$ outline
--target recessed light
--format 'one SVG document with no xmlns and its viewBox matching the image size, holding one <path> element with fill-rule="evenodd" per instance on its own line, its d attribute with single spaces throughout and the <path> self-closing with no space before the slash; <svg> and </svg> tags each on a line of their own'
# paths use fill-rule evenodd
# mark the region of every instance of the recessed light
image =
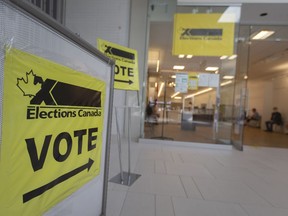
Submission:
<svg viewBox="0 0 288 216">
<path fill-rule="evenodd" d="M 234 79 L 234 76 L 229 76 L 227 75 L 223 77 L 223 79 L 230 80 L 230 79 Z"/>
<path fill-rule="evenodd" d="M 232 60 L 238 57 L 237 56 L 237 55 L 233 55 L 231 56 L 227 59 Z"/>
<path fill-rule="evenodd" d="M 227 58 L 229 56 L 221 56 L 220 59 L 223 60 Z"/>
<path fill-rule="evenodd" d="M 181 54 L 177 56 L 180 58 L 184 58 L 185 55 Z"/>
<path fill-rule="evenodd" d="M 276 32 L 274 31 L 270 31 L 265 30 L 261 31 L 251 38 L 254 40 L 263 40 L 267 38 Z"/>
<path fill-rule="evenodd" d="M 182 70 L 186 67 L 184 66 L 178 65 L 174 65 L 173 68 L 173 69 L 178 70 Z"/>
<path fill-rule="evenodd" d="M 189 59 L 193 57 L 193 55 L 187 55 L 187 56 L 185 57 Z"/>
<path fill-rule="evenodd" d="M 209 71 L 216 71 L 220 68 L 218 67 L 206 67 L 206 69 L 204 70 Z"/>
</svg>

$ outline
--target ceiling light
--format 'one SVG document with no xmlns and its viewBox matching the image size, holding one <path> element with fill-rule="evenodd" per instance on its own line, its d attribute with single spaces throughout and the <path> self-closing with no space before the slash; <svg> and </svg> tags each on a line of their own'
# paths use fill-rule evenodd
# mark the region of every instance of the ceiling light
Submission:
<svg viewBox="0 0 288 216">
<path fill-rule="evenodd" d="M 156 72 L 159 72 L 159 68 L 160 62 L 161 61 L 157 60 Z"/>
<path fill-rule="evenodd" d="M 183 54 L 178 55 L 179 58 L 184 58 L 185 55 Z"/>
<path fill-rule="evenodd" d="M 206 69 L 204 70 L 209 71 L 215 71 L 219 69 L 219 67 L 206 67 Z"/>
<path fill-rule="evenodd" d="M 160 86 L 160 88 L 158 93 L 158 97 L 160 97 L 162 90 L 164 86 L 164 82 L 162 82 Z"/>
<path fill-rule="evenodd" d="M 186 67 L 185 66 L 175 65 L 174 64 L 173 69 L 178 70 L 182 70 Z"/>
<path fill-rule="evenodd" d="M 220 59 L 223 60 L 227 58 L 229 56 L 221 56 Z"/>
<path fill-rule="evenodd" d="M 229 84 L 233 82 L 231 81 L 232 80 L 221 83 L 221 86 L 224 86 Z"/>
<path fill-rule="evenodd" d="M 175 99 L 182 99 L 182 97 L 178 96 L 178 97 L 173 98 Z"/>
<path fill-rule="evenodd" d="M 254 40 L 263 40 L 269 37 L 270 36 L 276 32 L 274 31 L 260 31 L 260 32 L 251 38 Z"/>
<path fill-rule="evenodd" d="M 199 91 L 193 94 L 189 95 L 186 96 L 185 99 L 195 97 L 193 96 L 199 95 L 210 91 L 214 88 L 207 88 L 209 89 L 205 89 L 201 91 Z"/>
<path fill-rule="evenodd" d="M 226 79 L 230 80 L 228 79 L 234 79 L 234 76 L 231 76 L 227 75 L 222 78 L 228 80 Z"/>
<path fill-rule="evenodd" d="M 173 75 L 170 77 L 175 79 L 176 77 L 176 75 Z"/>
<path fill-rule="evenodd" d="M 174 93 L 171 97 L 172 98 L 173 98 L 179 94 L 181 93 L 179 92 Z"/>
<path fill-rule="evenodd" d="M 216 72 L 215 70 L 215 74 L 218 74 L 219 73 L 218 69 Z"/>
<path fill-rule="evenodd" d="M 248 77 L 246 74 L 244 77 L 245 80 L 249 78 Z"/>
<path fill-rule="evenodd" d="M 193 56 L 194 55 L 187 55 L 186 58 L 191 59 Z"/>
<path fill-rule="evenodd" d="M 237 55 L 233 54 L 235 55 L 233 55 L 228 58 L 229 60 L 233 60 L 233 59 L 237 58 Z"/>
</svg>

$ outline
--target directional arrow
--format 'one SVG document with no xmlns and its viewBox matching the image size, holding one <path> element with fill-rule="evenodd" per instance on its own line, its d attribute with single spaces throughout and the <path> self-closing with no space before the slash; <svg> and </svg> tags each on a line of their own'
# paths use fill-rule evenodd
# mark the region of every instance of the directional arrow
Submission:
<svg viewBox="0 0 288 216">
<path fill-rule="evenodd" d="M 115 82 L 119 82 L 128 83 L 129 85 L 133 84 L 133 81 L 131 80 L 124 80 L 114 79 Z"/>
<path fill-rule="evenodd" d="M 85 164 L 63 175 L 57 178 L 49 183 L 33 190 L 23 195 L 23 203 L 27 202 L 32 199 L 44 193 L 48 190 L 61 183 L 78 174 L 86 169 L 89 171 L 91 167 L 94 162 L 93 160 L 89 158 L 88 163 Z"/>
</svg>

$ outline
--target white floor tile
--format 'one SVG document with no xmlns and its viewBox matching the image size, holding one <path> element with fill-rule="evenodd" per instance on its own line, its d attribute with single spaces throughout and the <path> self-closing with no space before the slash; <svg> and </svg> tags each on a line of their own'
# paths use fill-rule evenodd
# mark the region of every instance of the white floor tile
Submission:
<svg viewBox="0 0 288 216">
<path fill-rule="evenodd" d="M 167 173 L 173 175 L 190 176 L 197 177 L 201 177 L 214 178 L 214 177 L 203 165 L 188 163 L 177 163 L 165 162 L 167 170 Z"/>
<path fill-rule="evenodd" d="M 155 216 L 155 196 L 153 195 L 140 193 L 136 193 L 128 192 L 127 196 L 124 203 L 120 216 Z"/>
<path fill-rule="evenodd" d="M 192 199 L 176 198 L 172 198 L 175 212 L 175 216 L 207 216 L 249 216 L 245 212 L 239 205 L 230 203 L 213 202 L 209 201 L 197 200 Z"/>
<path fill-rule="evenodd" d="M 157 195 L 156 198 L 156 216 L 175 216 L 173 207 L 171 197 L 167 196 L 161 196 Z"/>
<path fill-rule="evenodd" d="M 164 164 L 164 161 L 156 160 L 155 163 L 155 173 L 158 174 L 167 174 L 165 162 Z"/>
<path fill-rule="evenodd" d="M 215 201 L 230 202 L 242 204 L 253 204 L 271 206 L 269 203 L 262 198 L 255 192 L 246 185 L 240 181 L 236 181 L 220 180 L 204 178 L 194 178 L 196 184 L 205 200 Z"/>
<path fill-rule="evenodd" d="M 278 208 L 269 207 L 257 206 L 247 205 L 243 205 L 243 207 L 245 210 L 249 215 L 250 216 L 287 216 L 288 214 L 288 209 Z"/>
<path fill-rule="evenodd" d="M 202 200 L 203 198 L 197 187 L 194 182 L 192 178 L 187 176 L 180 176 L 181 181 L 185 190 L 186 196 L 189 198 L 197 199 L 201 199 Z"/>
<path fill-rule="evenodd" d="M 155 175 L 144 175 L 139 178 L 129 189 L 129 191 L 143 193 L 149 193 L 159 195 L 179 196 L 186 197 L 185 192 L 181 182 L 179 176 L 162 175 L 158 174 L 153 174 Z"/>
<path fill-rule="evenodd" d="M 123 191 L 113 191 L 109 190 L 108 193 L 108 198 L 107 203 L 112 204 L 114 205 L 108 205 L 106 212 L 106 216 L 119 216 L 124 202 L 126 197 L 127 192 Z"/>
</svg>

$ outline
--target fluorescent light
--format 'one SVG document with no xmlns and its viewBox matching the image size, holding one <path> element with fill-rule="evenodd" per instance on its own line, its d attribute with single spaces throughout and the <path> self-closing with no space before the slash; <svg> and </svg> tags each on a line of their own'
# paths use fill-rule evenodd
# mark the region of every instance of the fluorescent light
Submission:
<svg viewBox="0 0 288 216">
<path fill-rule="evenodd" d="M 170 77 L 175 79 L 176 77 L 176 75 L 173 75 Z"/>
<path fill-rule="evenodd" d="M 160 62 L 161 61 L 157 60 L 156 72 L 159 72 L 159 68 Z"/>
<path fill-rule="evenodd" d="M 218 69 L 216 72 L 215 70 L 215 74 L 218 74 L 219 73 Z"/>
<path fill-rule="evenodd" d="M 267 38 L 276 32 L 274 31 L 269 31 L 263 30 L 265 31 L 260 31 L 260 32 L 251 38 L 254 40 L 263 40 Z"/>
<path fill-rule="evenodd" d="M 174 93 L 171 97 L 172 98 L 173 98 L 179 94 L 181 93 L 179 92 Z"/>
<path fill-rule="evenodd" d="M 193 56 L 194 55 L 187 55 L 186 58 L 191 59 Z"/>
<path fill-rule="evenodd" d="M 185 55 L 181 54 L 177 56 L 179 57 L 177 58 L 184 58 Z"/>
<path fill-rule="evenodd" d="M 227 58 L 229 56 L 224 56 L 226 55 L 222 56 L 221 55 L 220 59 L 223 60 Z"/>
<path fill-rule="evenodd" d="M 178 70 L 182 70 L 186 67 L 184 66 L 178 65 L 174 65 L 173 68 L 173 69 Z"/>
<path fill-rule="evenodd" d="M 162 82 L 160 86 L 160 88 L 158 93 L 158 97 L 160 97 L 162 90 L 164 86 L 164 82 Z"/>
<path fill-rule="evenodd" d="M 237 55 L 235 54 L 233 55 L 228 58 L 229 60 L 233 60 L 233 59 L 237 58 Z"/>
<path fill-rule="evenodd" d="M 231 76 L 227 75 L 222 78 L 224 79 L 234 79 L 234 76 Z"/>
<path fill-rule="evenodd" d="M 204 70 L 209 71 L 215 71 L 219 69 L 219 67 L 206 67 L 206 69 Z"/>
<path fill-rule="evenodd" d="M 193 96 L 199 95 L 210 91 L 214 88 L 207 88 L 209 89 L 205 89 L 201 91 L 199 91 L 193 94 L 189 95 L 186 96 L 185 99 L 195 97 Z"/>
<path fill-rule="evenodd" d="M 232 80 L 221 83 L 221 86 L 224 86 L 229 84 L 233 82 L 231 81 Z"/>
<path fill-rule="evenodd" d="M 175 99 L 182 99 L 182 97 L 178 96 L 178 97 L 173 98 Z"/>
</svg>

